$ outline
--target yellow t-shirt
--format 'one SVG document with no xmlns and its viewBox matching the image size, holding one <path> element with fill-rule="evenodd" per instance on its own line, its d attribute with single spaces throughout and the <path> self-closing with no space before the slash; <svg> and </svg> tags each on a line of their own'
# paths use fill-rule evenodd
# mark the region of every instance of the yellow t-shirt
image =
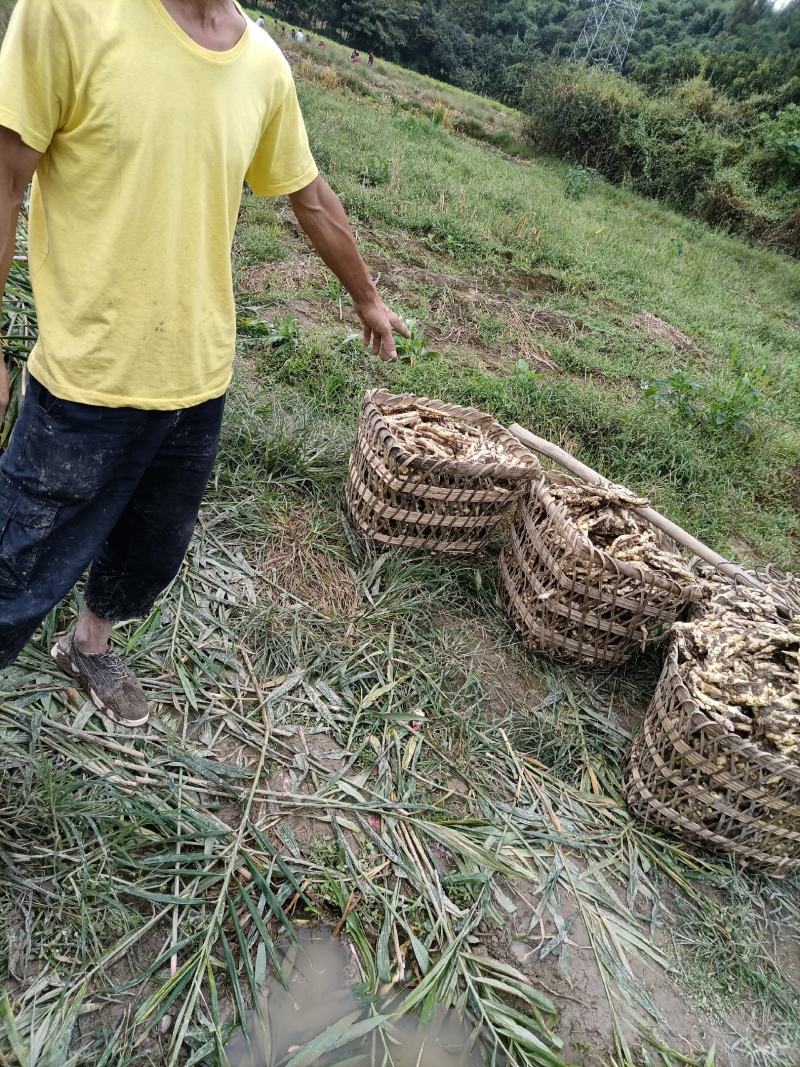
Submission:
<svg viewBox="0 0 800 1067">
<path fill-rule="evenodd" d="M 229 384 L 236 339 L 230 253 L 244 179 L 261 196 L 298 192 L 317 176 L 288 64 L 275 43 L 249 20 L 241 40 L 230 50 L 216 53 L 197 44 L 176 24 L 159 0 L 19 0 L 0 53 L 0 124 L 15 130 L 30 147 L 44 153 L 32 189 L 28 251 L 41 333 L 29 361 L 30 372 L 59 398 L 104 406 L 168 410 L 186 407 L 222 395 Z"/>
</svg>

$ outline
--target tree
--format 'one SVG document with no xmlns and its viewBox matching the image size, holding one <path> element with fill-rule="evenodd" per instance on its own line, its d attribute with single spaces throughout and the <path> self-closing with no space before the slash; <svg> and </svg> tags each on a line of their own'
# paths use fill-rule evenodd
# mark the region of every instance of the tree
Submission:
<svg viewBox="0 0 800 1067">
<path fill-rule="evenodd" d="M 727 21 L 727 27 L 730 32 L 737 32 L 747 25 L 751 25 L 766 15 L 771 15 L 774 9 L 771 0 L 735 0 Z"/>
<path fill-rule="evenodd" d="M 414 0 L 343 0 L 338 28 L 340 34 L 355 47 L 379 51 L 383 54 L 391 56 L 402 50 L 419 16 L 419 4 Z"/>
</svg>

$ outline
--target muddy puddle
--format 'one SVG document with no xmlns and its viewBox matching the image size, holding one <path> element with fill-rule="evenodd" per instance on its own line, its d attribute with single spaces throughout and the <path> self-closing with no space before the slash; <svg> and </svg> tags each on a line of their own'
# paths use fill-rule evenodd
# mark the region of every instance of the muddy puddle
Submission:
<svg viewBox="0 0 800 1067">
<path fill-rule="evenodd" d="M 318 930 L 301 935 L 301 943 L 284 951 L 283 968 L 287 989 L 273 977 L 268 981 L 259 1018 L 252 1020 L 247 1038 L 239 1034 L 226 1049 L 229 1067 L 281 1067 L 289 1063 L 302 1046 L 316 1039 L 322 1046 L 333 1028 L 343 1043 L 313 1052 L 302 1059 L 303 1067 L 333 1067 L 482 1067 L 486 1061 L 470 1039 L 470 1028 L 453 1013 L 438 1017 L 425 1026 L 413 1012 L 394 1020 L 387 1029 L 363 1033 L 374 1013 L 393 1014 L 401 1007 L 401 997 L 373 998 L 373 1004 L 360 985 L 360 977 L 352 949 L 326 932 Z"/>
</svg>

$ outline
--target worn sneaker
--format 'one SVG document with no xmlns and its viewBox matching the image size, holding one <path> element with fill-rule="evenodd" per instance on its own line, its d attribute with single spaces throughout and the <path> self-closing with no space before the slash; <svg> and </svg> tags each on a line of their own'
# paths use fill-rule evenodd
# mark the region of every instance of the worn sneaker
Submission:
<svg viewBox="0 0 800 1067">
<path fill-rule="evenodd" d="M 72 633 L 61 637 L 52 648 L 51 655 L 61 669 L 78 681 L 87 692 L 96 707 L 114 722 L 131 727 L 141 726 L 148 721 L 149 711 L 142 686 L 132 671 L 112 649 L 103 654 L 85 654 L 76 647 Z"/>
</svg>

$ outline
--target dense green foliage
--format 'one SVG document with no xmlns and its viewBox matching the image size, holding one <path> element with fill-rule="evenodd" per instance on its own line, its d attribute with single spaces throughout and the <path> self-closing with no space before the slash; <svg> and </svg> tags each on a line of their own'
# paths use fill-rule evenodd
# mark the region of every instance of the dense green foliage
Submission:
<svg viewBox="0 0 800 1067">
<path fill-rule="evenodd" d="M 298 23 L 442 79 L 515 104 L 532 67 L 545 60 L 569 56 L 590 6 L 588 0 L 393 0 L 264 0 L 261 5 L 279 17 Z M 735 97 L 770 92 L 794 80 L 789 92 L 792 100 L 800 102 L 800 4 L 794 0 L 777 12 L 767 0 L 644 0 L 640 21 L 631 45 L 627 73 L 652 88 L 705 73 L 714 85 Z"/>
<path fill-rule="evenodd" d="M 600 171 L 604 176 L 720 226 L 777 245 L 796 255 L 800 253 L 800 110 L 793 102 L 781 107 L 776 98 L 753 97 L 734 101 L 714 88 L 710 80 L 699 75 L 657 95 L 618 75 L 577 65 L 542 65 L 525 91 L 529 134 L 538 147 Z"/>
</svg>

